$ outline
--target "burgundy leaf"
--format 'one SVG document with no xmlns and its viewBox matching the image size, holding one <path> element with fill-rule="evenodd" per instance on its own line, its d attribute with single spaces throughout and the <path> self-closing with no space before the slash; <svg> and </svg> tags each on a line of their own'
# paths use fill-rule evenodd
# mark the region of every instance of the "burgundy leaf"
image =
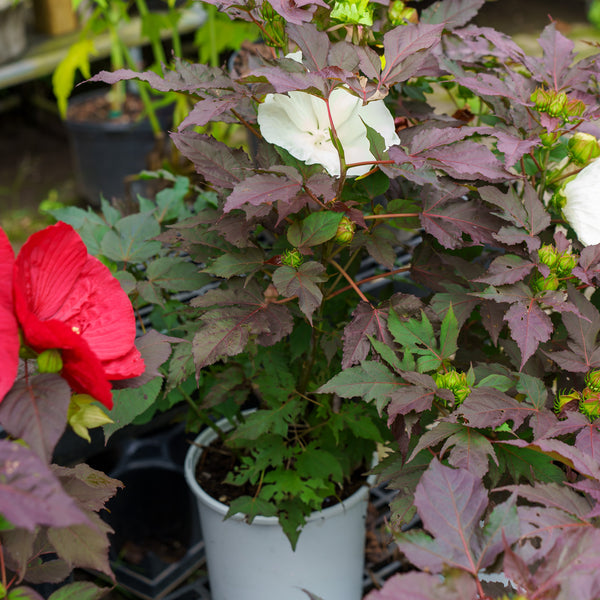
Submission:
<svg viewBox="0 0 600 600">
<path fill-rule="evenodd" d="M 532 300 L 528 305 L 521 303 L 514 303 L 508 310 L 504 318 L 508 323 L 514 340 L 515 340 L 521 352 L 521 368 L 534 353 L 541 342 L 549 341 L 553 328 L 552 322 L 550 318 L 540 307 L 538 303 Z"/>
<path fill-rule="evenodd" d="M 209 98 L 196 102 L 194 106 L 180 124 L 178 129 L 183 130 L 189 127 L 197 126 L 202 127 L 214 120 L 218 120 L 217 117 L 234 108 L 240 103 L 240 96 L 232 94 L 227 96 L 223 96 L 218 98 Z"/>
<path fill-rule="evenodd" d="M 6 431 L 16 438 L 22 438 L 40 458 L 49 463 L 56 445 L 65 430 L 67 419 L 67 413 L 71 396 L 71 390 L 66 381 L 56 374 L 40 374 L 27 380 L 22 379 L 18 380 L 0 404 L 0 422 Z"/>
<path fill-rule="evenodd" d="M 13 526 L 33 531 L 40 525 L 56 527 L 68 527 L 73 525 L 89 523 L 87 517 L 77 506 L 75 502 L 63 489 L 57 479 L 42 460 L 31 450 L 16 443 L 0 439 L 0 512 Z"/>
<path fill-rule="evenodd" d="M 320 31 L 312 24 L 306 24 L 298 25 L 291 23 L 287 28 L 287 32 L 291 40 L 295 41 L 302 53 L 303 61 L 307 66 L 310 71 L 319 71 L 328 65 L 328 56 L 330 45 L 329 36 L 324 32 Z"/>
<path fill-rule="evenodd" d="M 363 361 L 368 355 L 370 348 L 369 337 L 373 337 L 390 345 L 393 343 L 387 328 L 387 319 L 389 309 L 387 305 L 382 308 L 377 308 L 366 302 L 360 302 L 354 311 L 350 323 L 345 327 L 343 337 L 343 349 L 342 368 L 345 369 Z"/>
<path fill-rule="evenodd" d="M 260 206 L 266 204 L 271 205 L 277 201 L 289 202 L 301 191 L 302 187 L 301 181 L 290 179 L 284 176 L 273 175 L 269 174 L 258 174 L 245 179 L 236 185 L 227 199 L 223 210 L 226 213 L 237 208 L 241 208 L 245 204 L 250 204 L 254 206 Z"/>
<path fill-rule="evenodd" d="M 570 66 L 575 59 L 574 42 L 557 31 L 555 23 L 552 23 L 546 26 L 538 40 L 543 52 L 543 64 L 545 68 L 545 73 L 536 73 L 536 75 L 542 75 L 544 83 L 550 88 L 557 91 L 563 89 L 570 74 Z"/>
<path fill-rule="evenodd" d="M 171 133 L 170 136 L 178 150 L 193 163 L 197 172 L 204 177 L 212 184 L 219 188 L 233 189 L 246 175 L 252 164 L 246 153 L 238 149 L 232 149 L 207 135 L 202 135 L 192 131 L 186 131 L 178 133 Z"/>
<path fill-rule="evenodd" d="M 325 268 L 321 263 L 313 261 L 303 263 L 298 269 L 284 265 L 280 267 L 273 273 L 272 280 L 279 293 L 286 297 L 298 296 L 298 301 L 300 309 L 305 315 L 311 324 L 314 311 L 321 305 L 323 294 L 318 284 L 327 280 L 327 276 L 325 273 Z"/>
<path fill-rule="evenodd" d="M 507 254 L 498 257 L 494 259 L 488 268 L 487 274 L 474 281 L 485 283 L 492 285 L 502 285 L 515 283 L 525 278 L 535 266 L 533 262 L 511 254 Z"/>
<path fill-rule="evenodd" d="M 366 596 L 364 600 L 438 600 L 442 598 L 446 600 L 475 600 L 478 596 L 475 580 L 469 575 L 462 573 L 449 573 L 443 582 L 438 575 L 411 571 L 407 573 L 396 574 L 386 580 L 382 588 L 371 592 Z"/>
<path fill-rule="evenodd" d="M 555 508 L 577 517 L 584 521 L 590 509 L 590 503 L 580 494 L 572 490 L 565 486 L 554 483 L 537 483 L 534 485 L 514 485 L 503 488 L 512 491 L 530 502 L 538 504 L 544 507 L 550 507 Z"/>
<path fill-rule="evenodd" d="M 420 18 L 420 22 L 433 24 L 442 23 L 449 29 L 466 25 L 478 12 L 485 2 L 485 0 L 457 0 L 453 2 L 438 1 L 422 11 Z"/>
<path fill-rule="evenodd" d="M 577 266 L 572 271 L 573 275 L 579 278 L 585 283 L 589 285 L 596 281 L 597 283 L 600 272 L 600 245 L 596 244 L 591 246 L 586 246 L 581 252 Z"/>
</svg>

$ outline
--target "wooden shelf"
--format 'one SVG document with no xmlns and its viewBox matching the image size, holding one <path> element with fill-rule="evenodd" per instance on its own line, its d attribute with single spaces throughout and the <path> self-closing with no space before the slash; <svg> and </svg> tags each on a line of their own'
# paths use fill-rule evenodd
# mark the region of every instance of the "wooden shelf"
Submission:
<svg viewBox="0 0 600 600">
<path fill-rule="evenodd" d="M 67 34 L 51 37 L 39 35 L 31 35 L 27 50 L 23 55 L 9 62 L 0 65 L 0 89 L 6 88 L 24 83 L 51 74 L 67 53 L 71 45 L 79 39 L 79 31 Z M 123 24 L 119 36 L 131 47 L 148 44 L 147 40 L 141 36 L 141 22 L 139 17 L 133 17 L 130 22 Z M 178 29 L 181 34 L 193 32 L 203 24 L 206 18 L 206 13 L 199 7 L 184 11 Z M 97 52 L 93 59 L 99 59 L 107 57 L 110 53 L 110 39 L 108 34 L 102 34 L 94 39 L 95 48 Z M 161 34 L 162 39 L 169 39 L 170 31 L 166 28 Z"/>
</svg>

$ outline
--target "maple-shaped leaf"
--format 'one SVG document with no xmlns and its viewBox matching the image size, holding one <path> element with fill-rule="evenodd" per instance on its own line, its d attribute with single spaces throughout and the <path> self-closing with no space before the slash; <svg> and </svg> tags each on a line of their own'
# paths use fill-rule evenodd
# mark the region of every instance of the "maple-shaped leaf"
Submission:
<svg viewBox="0 0 600 600">
<path fill-rule="evenodd" d="M 577 265 L 572 269 L 572 274 L 588 285 L 591 285 L 595 282 L 597 282 L 600 275 L 600 245 L 586 246 L 581 252 Z"/>
<path fill-rule="evenodd" d="M 192 301 L 192 305 L 208 309 L 201 316 L 202 326 L 193 338 L 193 353 L 197 370 L 226 356 L 235 356 L 243 351 L 251 336 L 256 336 L 258 344 L 266 346 L 274 344 L 290 333 L 293 327 L 293 319 L 287 307 L 283 305 L 267 302 L 261 289 L 253 281 L 245 287 L 237 280 L 226 289 L 213 289 Z"/>
<path fill-rule="evenodd" d="M 363 361 L 367 357 L 370 347 L 370 336 L 391 346 L 392 340 L 387 328 L 388 308 L 387 304 L 378 308 L 366 302 L 360 302 L 352 314 L 352 319 L 344 329 L 343 340 L 343 349 L 342 368 L 345 369 Z"/>
<path fill-rule="evenodd" d="M 354 237 L 357 243 L 363 242 L 363 240 L 368 253 L 377 263 L 391 270 L 394 269 L 397 256 L 395 249 L 398 244 L 396 234 L 391 227 L 383 226 L 378 226 L 363 232 L 362 231 Z"/>
<path fill-rule="evenodd" d="M 431 408 L 433 402 L 436 397 L 449 402 L 453 401 L 454 397 L 451 391 L 446 389 L 438 389 L 432 377 L 428 375 L 414 372 L 404 371 L 401 374 L 406 383 L 402 386 L 398 387 L 391 391 L 389 397 L 390 401 L 387 407 L 390 423 L 394 421 L 399 415 L 406 415 L 412 411 L 420 413 Z"/>
<path fill-rule="evenodd" d="M 466 25 L 478 12 L 485 2 L 485 0 L 456 0 L 453 2 L 438 1 L 422 11 L 420 17 L 420 22 L 433 24 L 442 23 L 449 29 Z"/>
<path fill-rule="evenodd" d="M 330 47 L 330 43 L 329 36 L 324 31 L 319 31 L 313 23 L 300 25 L 290 24 L 286 29 L 290 39 L 294 41 L 302 52 L 303 63 L 307 65 L 308 69 L 312 71 L 319 71 L 328 65 L 328 55 Z"/>
<path fill-rule="evenodd" d="M 560 90 L 573 85 L 581 76 L 585 81 L 588 77 L 571 68 L 576 56 L 574 51 L 575 43 L 557 30 L 555 23 L 549 23 L 544 29 L 537 41 L 543 51 L 543 57 L 541 61 L 529 58 L 527 64 L 536 79 L 543 82 L 549 89 Z"/>
<path fill-rule="evenodd" d="M 219 188 L 233 189 L 239 182 L 243 180 L 252 168 L 252 164 L 248 156 L 243 150 L 230 148 L 225 144 L 216 140 L 210 136 L 188 130 L 178 133 L 171 133 L 171 138 L 179 151 L 194 164 L 196 171 L 210 183 Z"/>
<path fill-rule="evenodd" d="M 411 571 L 407 573 L 396 574 L 385 580 L 383 587 L 372 591 L 366 596 L 364 600 L 438 600 L 442 598 L 446 600 L 477 600 L 478 594 L 475 579 L 464 573 L 449 573 L 442 581 L 438 575 Z"/>
<path fill-rule="evenodd" d="M 0 474 L 3 482 L 0 488 L 0 514 L 15 527 L 33 531 L 40 525 L 56 527 L 68 527 L 79 524 L 90 524 L 89 519 L 77 505 L 73 498 L 66 493 L 55 476 L 35 452 L 19 444 L 5 440 L 0 440 Z"/>
<path fill-rule="evenodd" d="M 300 309 L 305 315 L 312 326 L 312 316 L 314 312 L 321 304 L 323 297 L 322 292 L 318 284 L 322 283 L 327 280 L 326 269 L 321 263 L 314 261 L 308 261 L 299 266 L 298 269 L 284 265 L 275 270 L 272 276 L 272 280 L 279 293 L 287 298 L 294 296 L 298 296 L 298 302 Z"/>
<path fill-rule="evenodd" d="M 568 333 L 567 349 L 545 353 L 562 368 L 571 372 L 586 372 L 591 369 L 600 367 L 600 347 L 597 342 L 597 338 L 600 331 L 600 313 L 592 303 L 580 292 L 570 287 L 568 297 L 576 308 L 579 314 L 568 312 L 562 315 L 562 321 Z"/>
<path fill-rule="evenodd" d="M 488 268 L 487 274 L 475 280 L 478 282 L 487 283 L 495 286 L 515 283 L 524 279 L 532 270 L 536 265 L 528 260 L 512 254 L 507 254 L 495 258 Z"/>
<path fill-rule="evenodd" d="M 254 206 L 260 206 L 266 204 L 270 205 L 280 201 L 289 202 L 299 193 L 302 188 L 301 180 L 297 179 L 291 179 L 283 175 L 263 174 L 258 174 L 247 178 L 235 185 L 234 189 L 228 197 L 226 201 L 223 209 L 225 213 L 229 212 L 246 204 Z"/>
<path fill-rule="evenodd" d="M 407 80 L 416 75 L 429 56 L 428 50 L 440 43 L 441 35 L 444 28 L 443 24 L 414 24 L 410 23 L 405 26 L 395 28 L 384 34 L 384 54 L 386 59 L 385 66 L 380 79 L 381 84 L 389 87 L 397 83 Z"/>
<path fill-rule="evenodd" d="M 241 252 L 229 252 L 221 255 L 207 265 L 203 270 L 203 272 L 227 279 L 236 276 L 250 274 L 261 268 L 265 262 L 264 250 L 254 247 L 250 247 Z"/>
<path fill-rule="evenodd" d="M 479 244 L 495 243 L 493 235 L 499 229 L 499 222 L 488 209 L 479 204 L 473 199 L 464 198 L 464 190 L 458 187 L 441 190 L 426 185 L 421 192 L 423 207 L 420 217 L 421 223 L 425 230 L 433 236 L 445 247 L 451 249 L 459 247 L 463 244 L 463 234 L 467 234 L 470 239 L 470 243 Z"/>
<path fill-rule="evenodd" d="M 540 247 L 541 243 L 537 235 L 546 229 L 550 224 L 550 216 L 539 199 L 535 190 L 530 183 L 525 181 L 522 200 L 514 187 L 509 188 L 507 192 L 503 193 L 496 188 L 487 186 L 479 189 L 479 193 L 483 199 L 501 209 L 498 216 L 514 225 L 510 227 L 503 227 L 495 236 L 497 240 L 511 245 L 525 242 L 529 251 L 535 251 Z"/>
<path fill-rule="evenodd" d="M 65 429 L 67 420 L 67 413 L 71 396 L 71 391 L 67 382 L 58 375 L 48 373 L 37 375 L 26 380 L 21 378 L 16 382 L 0 404 L 0 422 L 5 430 L 14 437 L 23 439 L 39 457 L 49 463 L 54 449 Z"/>
<path fill-rule="evenodd" d="M 422 531 L 410 531 L 399 535 L 399 548 L 411 562 L 421 569 L 440 574 L 446 567 L 462 569 L 476 576 L 480 569 L 490 565 L 503 548 L 503 534 L 512 544 L 519 535 L 517 513 L 511 500 L 495 507 L 482 530 L 480 522 L 488 504 L 487 491 L 478 477 L 464 469 L 454 469 L 443 465 L 434 458 L 417 486 L 414 501 L 425 528 L 433 537 Z"/>
</svg>

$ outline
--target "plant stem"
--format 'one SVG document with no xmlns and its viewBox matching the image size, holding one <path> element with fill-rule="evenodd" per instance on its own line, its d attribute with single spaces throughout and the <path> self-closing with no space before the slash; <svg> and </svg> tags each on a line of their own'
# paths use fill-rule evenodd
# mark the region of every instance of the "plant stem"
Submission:
<svg viewBox="0 0 600 600">
<path fill-rule="evenodd" d="M 420 213 L 398 213 L 394 214 L 388 214 L 368 215 L 364 216 L 364 220 L 386 219 L 397 218 L 412 218 L 420 216 Z"/>
<path fill-rule="evenodd" d="M 357 293 L 361 300 L 365 302 L 370 304 L 367 298 L 359 288 L 355 281 L 351 278 L 345 270 L 333 259 L 329 257 L 328 262 L 331 264 L 337 269 L 348 282 L 351 288 Z"/>
<path fill-rule="evenodd" d="M 179 385 L 177 388 L 193 411 L 202 423 L 212 429 L 218 436 L 221 441 L 225 441 L 225 435 L 221 429 L 199 408 L 189 394 Z"/>
</svg>

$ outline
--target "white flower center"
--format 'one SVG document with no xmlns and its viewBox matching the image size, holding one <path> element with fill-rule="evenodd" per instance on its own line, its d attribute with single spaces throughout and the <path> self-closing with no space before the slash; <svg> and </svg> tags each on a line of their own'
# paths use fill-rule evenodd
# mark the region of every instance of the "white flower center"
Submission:
<svg viewBox="0 0 600 600">
<path fill-rule="evenodd" d="M 314 146 L 321 147 L 329 145 L 331 138 L 329 129 L 319 129 L 319 130 L 307 132 L 314 137 Z"/>
</svg>

